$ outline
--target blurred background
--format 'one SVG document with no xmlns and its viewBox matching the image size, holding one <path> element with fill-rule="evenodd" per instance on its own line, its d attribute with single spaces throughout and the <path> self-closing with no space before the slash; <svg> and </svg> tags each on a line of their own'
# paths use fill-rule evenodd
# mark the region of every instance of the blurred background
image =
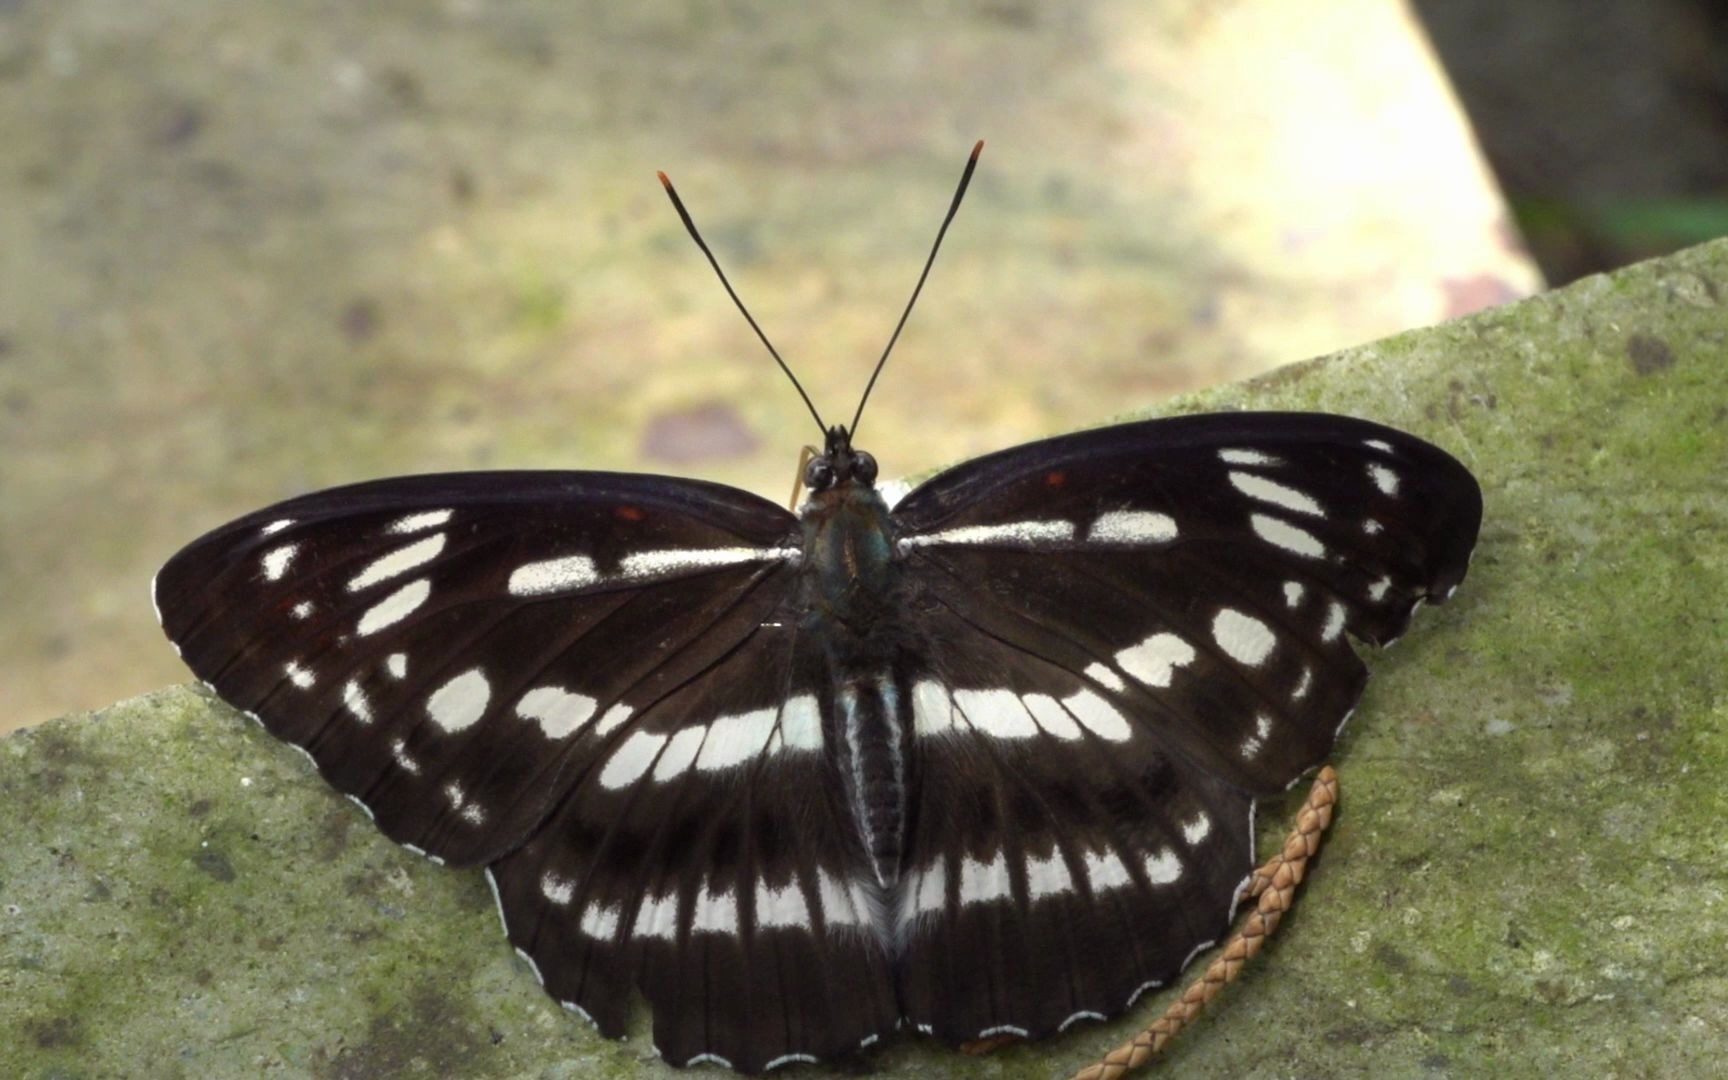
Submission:
<svg viewBox="0 0 1728 1080">
<path fill-rule="evenodd" d="M 195 0 L 0 0 L 0 731 L 189 678 L 155 628 L 146 588 L 155 568 L 183 542 L 237 514 L 318 487 L 389 474 L 489 467 L 631 468 L 712 478 L 783 499 L 813 425 L 691 246 L 652 174 L 668 170 L 752 310 L 828 414 L 847 416 L 909 290 L 974 139 L 989 141 L 967 204 L 863 423 L 860 439 L 896 475 L 1147 407 L 1172 394 L 1469 313 L 1580 276 L 1728 233 L 1728 14 L 1707 0 L 1457 0 L 954 2 L 897 5 L 443 0 L 215 5 Z"/>
</svg>

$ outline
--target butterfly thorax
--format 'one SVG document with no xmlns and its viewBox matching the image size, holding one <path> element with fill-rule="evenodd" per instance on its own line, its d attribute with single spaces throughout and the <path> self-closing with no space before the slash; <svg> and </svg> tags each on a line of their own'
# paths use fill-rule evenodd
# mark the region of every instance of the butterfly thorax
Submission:
<svg viewBox="0 0 1728 1080">
<path fill-rule="evenodd" d="M 883 500 L 872 488 L 851 484 L 813 495 L 803 515 L 803 559 L 805 616 L 818 618 L 827 632 L 867 650 L 885 627 L 884 623 L 899 606 L 900 588 L 898 568 L 894 560 L 890 518 Z"/>
</svg>

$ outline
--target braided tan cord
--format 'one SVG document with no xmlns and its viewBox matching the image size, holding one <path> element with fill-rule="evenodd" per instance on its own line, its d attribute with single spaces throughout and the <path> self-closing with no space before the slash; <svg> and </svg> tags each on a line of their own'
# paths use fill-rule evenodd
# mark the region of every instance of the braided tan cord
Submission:
<svg viewBox="0 0 1728 1080">
<path fill-rule="evenodd" d="M 1339 785 L 1336 771 L 1330 765 L 1322 767 L 1281 851 L 1256 870 L 1243 889 L 1243 900 L 1258 897 L 1257 907 L 1206 970 L 1158 1020 L 1098 1061 L 1074 1074 L 1073 1080 L 1117 1080 L 1158 1053 L 1186 1026 L 1192 1022 L 1215 996 L 1236 977 L 1276 929 L 1284 913 L 1290 908 L 1308 862 L 1318 850 L 1338 800 Z"/>
</svg>

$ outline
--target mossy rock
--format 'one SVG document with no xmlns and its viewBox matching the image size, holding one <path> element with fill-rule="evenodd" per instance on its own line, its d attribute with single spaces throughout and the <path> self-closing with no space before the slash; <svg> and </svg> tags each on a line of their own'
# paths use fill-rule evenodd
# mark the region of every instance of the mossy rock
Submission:
<svg viewBox="0 0 1728 1080">
<path fill-rule="evenodd" d="M 1710 1075 L 1728 1052 L 1728 326 L 1728 242 L 1718 242 L 1437 328 L 1421 330 L 1174 403 L 1164 412 L 1246 407 L 1316 409 L 1368 416 L 1423 435 L 1457 454 L 1481 477 L 1488 509 L 1472 574 L 1451 605 L 1424 612 L 1403 644 L 1369 659 L 1375 678 L 1337 752 L 1344 800 L 1335 832 L 1278 939 L 1159 1067 L 1185 1076 Z M 629 1076 L 669 1072 L 651 1053 L 644 1011 L 629 1041 L 606 1042 L 546 999 L 504 942 L 481 874 L 440 869 L 386 842 L 292 752 L 201 691 L 178 687 L 0 739 L 0 1074 L 27 1077 L 302 1075 Z M 878 1075 L 1040 1077 L 1073 1071 L 1156 1015 L 1164 996 L 1117 1022 L 972 1059 L 911 1036 L 890 1041 L 867 1061 Z M 1263 836 L 1281 833 L 1295 797 L 1262 808 Z"/>
</svg>

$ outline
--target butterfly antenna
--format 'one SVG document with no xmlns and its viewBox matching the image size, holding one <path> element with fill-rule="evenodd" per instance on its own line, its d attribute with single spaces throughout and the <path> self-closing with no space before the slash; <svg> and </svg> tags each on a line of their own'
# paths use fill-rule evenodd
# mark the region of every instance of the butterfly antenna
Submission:
<svg viewBox="0 0 1728 1080">
<path fill-rule="evenodd" d="M 863 409 L 925 283 L 949 226 L 955 217 L 972 177 L 984 144 L 980 139 L 972 150 L 947 213 L 940 227 L 929 255 L 909 300 L 872 374 L 857 408 L 849 431 L 855 435 Z"/>
<path fill-rule="evenodd" d="M 658 177 L 687 230 L 714 270 L 728 294 L 772 357 L 792 383 L 826 437 L 827 428 L 805 390 L 749 312 L 730 283 L 712 252 L 701 236 L 691 216 L 683 204 L 666 173 L 657 171 Z"/>
</svg>

